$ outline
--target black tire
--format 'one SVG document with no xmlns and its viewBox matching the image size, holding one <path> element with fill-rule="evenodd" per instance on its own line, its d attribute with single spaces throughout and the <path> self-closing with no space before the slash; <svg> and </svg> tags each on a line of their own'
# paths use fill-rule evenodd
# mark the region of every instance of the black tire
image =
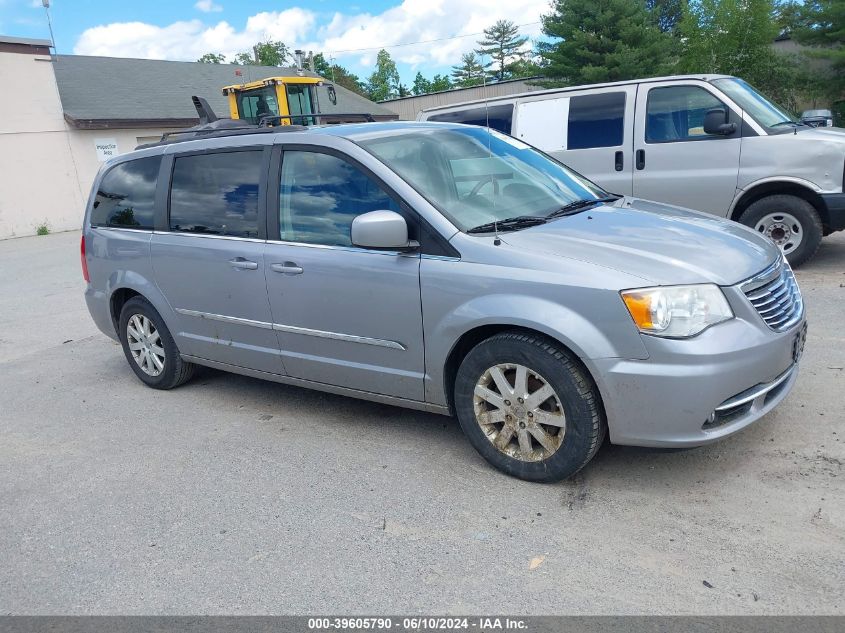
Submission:
<svg viewBox="0 0 845 633">
<path fill-rule="evenodd" d="M 515 331 L 498 334 L 481 342 L 468 353 L 462 362 L 456 376 L 454 395 L 454 405 L 461 427 L 473 446 L 487 461 L 500 470 L 517 478 L 537 482 L 554 482 L 572 476 L 591 460 L 603 442 L 606 432 L 604 414 L 597 388 L 588 374 L 569 352 L 556 343 L 544 337 Z M 490 368 L 505 364 L 521 365 L 538 374 L 553 388 L 565 415 L 564 433 L 557 449 L 549 456 L 538 461 L 524 461 L 499 450 L 476 419 L 474 396 L 476 385 Z M 523 410 L 508 419 L 530 422 Z M 516 385 L 516 379 L 509 380 L 509 385 Z M 539 451 L 539 443 L 533 440 Z M 554 427 L 543 427 L 551 431 Z"/>
<path fill-rule="evenodd" d="M 739 219 L 740 223 L 762 232 L 758 227 L 758 223 L 764 218 L 772 214 L 785 213 L 790 215 L 798 222 L 802 237 L 800 244 L 792 250 L 785 250 L 785 256 L 790 265 L 795 268 L 808 261 L 815 255 L 820 245 L 823 234 L 823 228 L 821 220 L 815 208 L 807 201 L 797 196 L 782 194 L 768 196 L 754 202 L 743 212 Z"/>
<path fill-rule="evenodd" d="M 134 297 L 124 304 L 120 314 L 118 334 L 125 355 L 128 363 L 140 380 L 152 388 L 166 390 L 176 387 L 186 382 L 193 376 L 196 366 L 192 363 L 182 360 L 178 348 L 162 318 L 152 305 L 145 299 L 138 297 Z M 164 351 L 164 358 L 163 367 L 158 375 L 154 376 L 150 375 L 143 370 L 130 351 L 127 327 L 131 318 L 136 315 L 143 316 L 151 321 L 159 335 L 159 340 Z"/>
</svg>

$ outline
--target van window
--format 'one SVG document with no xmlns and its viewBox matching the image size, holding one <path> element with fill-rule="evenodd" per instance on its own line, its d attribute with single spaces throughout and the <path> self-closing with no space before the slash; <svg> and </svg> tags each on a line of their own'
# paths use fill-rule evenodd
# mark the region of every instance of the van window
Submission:
<svg viewBox="0 0 845 633">
<path fill-rule="evenodd" d="M 172 231 L 254 238 L 258 237 L 258 208 L 260 176 L 264 162 L 262 149 L 182 156 L 175 158 L 170 196 L 170 227 Z"/>
<path fill-rule="evenodd" d="M 282 162 L 280 194 L 280 237 L 284 241 L 346 246 L 351 245 L 351 222 L 357 215 L 376 210 L 392 210 L 400 213 L 400 206 L 372 178 L 345 160 L 328 154 L 304 151 L 285 151 Z"/>
<path fill-rule="evenodd" d="M 646 142 L 654 143 L 686 141 L 701 138 L 725 138 L 706 135 L 703 128 L 704 119 L 707 111 L 714 108 L 726 106 L 707 90 L 697 86 L 668 86 L 649 90 L 646 112 Z"/>
<path fill-rule="evenodd" d="M 95 197 L 91 214 L 91 225 L 152 230 L 154 225 L 154 204 L 157 178 L 162 156 L 155 156 L 127 161 L 119 164 L 109 170 L 102 179 Z"/>
<path fill-rule="evenodd" d="M 624 128 L 625 92 L 613 92 L 590 95 L 576 96 L 570 99 L 568 124 L 567 149 L 583 149 L 601 147 L 613 147 L 622 145 L 624 136 Z"/>
<path fill-rule="evenodd" d="M 511 134 L 513 113 L 513 104 L 502 104 L 500 105 L 480 106 L 469 109 L 439 114 L 429 117 L 429 121 L 460 123 L 486 127 L 489 120 L 489 127 L 496 130 L 507 134 Z"/>
</svg>

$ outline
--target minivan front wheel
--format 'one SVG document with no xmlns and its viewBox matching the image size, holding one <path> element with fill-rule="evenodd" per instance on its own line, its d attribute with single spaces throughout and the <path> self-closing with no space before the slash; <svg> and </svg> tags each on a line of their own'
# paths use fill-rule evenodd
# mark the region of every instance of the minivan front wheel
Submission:
<svg viewBox="0 0 845 633">
<path fill-rule="evenodd" d="M 171 389 L 182 384 L 192 377 L 196 365 L 183 360 L 173 338 L 160 315 L 150 303 L 141 297 L 134 297 L 125 303 L 121 311 L 118 327 L 120 340 L 127 360 L 137 377 L 148 386 L 158 389 Z"/>
<path fill-rule="evenodd" d="M 467 354 L 459 368 L 455 383 L 454 404 L 461 427 L 475 448 L 490 463 L 507 474 L 530 481 L 553 482 L 573 475 L 591 460 L 604 439 L 605 427 L 599 396 L 592 380 L 570 354 L 548 339 L 520 332 L 507 332 L 492 337 L 480 343 Z"/>
<path fill-rule="evenodd" d="M 780 194 L 765 197 L 751 204 L 740 217 L 739 221 L 769 238 L 779 246 L 792 267 L 797 267 L 812 258 L 818 250 L 823 234 L 823 227 L 817 211 L 808 201 L 796 196 Z"/>
</svg>

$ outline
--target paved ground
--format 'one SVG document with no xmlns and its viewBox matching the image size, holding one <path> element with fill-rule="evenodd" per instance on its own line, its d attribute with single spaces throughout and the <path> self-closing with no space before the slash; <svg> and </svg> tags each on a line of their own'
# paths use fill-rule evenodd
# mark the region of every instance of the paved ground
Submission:
<svg viewBox="0 0 845 633">
<path fill-rule="evenodd" d="M 595 461 L 574 481 L 553 485 L 526 484 L 493 471 L 472 451 L 454 420 L 209 371 L 172 393 L 148 390 L 132 375 L 118 346 L 94 330 L 83 304 L 77 233 L 0 241 L 0 614 L 415 612 L 549 614 L 568 613 L 845 614 L 845 413 L 842 394 L 845 387 L 845 235 L 826 240 L 817 258 L 797 274 L 808 302 L 811 326 L 802 374 L 790 399 L 766 419 L 732 439 L 708 448 L 674 452 L 604 446 Z"/>
</svg>

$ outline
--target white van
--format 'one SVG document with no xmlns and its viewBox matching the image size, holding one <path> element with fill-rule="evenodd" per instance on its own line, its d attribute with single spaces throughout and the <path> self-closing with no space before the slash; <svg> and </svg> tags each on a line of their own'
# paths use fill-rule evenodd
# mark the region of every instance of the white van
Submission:
<svg viewBox="0 0 845 633">
<path fill-rule="evenodd" d="M 456 122 L 491 126 L 539 148 L 613 192 L 708 212 L 744 223 L 776 241 L 794 267 L 813 257 L 823 236 L 845 228 L 845 128 L 813 128 L 799 123 L 739 78 L 717 75 L 665 77 L 531 92 L 422 110 L 417 120 Z"/>
</svg>

